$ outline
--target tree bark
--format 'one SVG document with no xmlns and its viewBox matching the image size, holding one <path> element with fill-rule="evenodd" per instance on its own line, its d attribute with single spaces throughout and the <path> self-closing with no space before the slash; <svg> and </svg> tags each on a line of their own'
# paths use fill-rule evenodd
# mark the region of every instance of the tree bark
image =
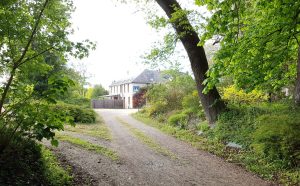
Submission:
<svg viewBox="0 0 300 186">
<path fill-rule="evenodd" d="M 299 106 L 300 106 L 300 46 L 299 46 L 298 50 L 298 54 L 297 69 L 297 77 L 295 87 L 295 104 Z"/>
<path fill-rule="evenodd" d="M 198 94 L 207 119 L 210 124 L 215 123 L 219 114 L 224 111 L 226 107 L 220 96 L 218 90 L 214 87 L 206 94 L 202 93 L 205 87 L 203 84 L 204 80 L 207 78 L 206 73 L 208 70 L 208 63 L 205 52 L 203 46 L 197 46 L 200 41 L 198 35 L 190 23 L 186 16 L 182 16 L 179 20 L 172 20 L 173 27 L 177 33 L 188 55 L 190 62 L 192 70 L 193 71 L 197 87 Z M 155 0 L 165 12 L 170 20 L 173 14 L 177 11 L 182 9 L 179 4 L 176 0 Z"/>
</svg>

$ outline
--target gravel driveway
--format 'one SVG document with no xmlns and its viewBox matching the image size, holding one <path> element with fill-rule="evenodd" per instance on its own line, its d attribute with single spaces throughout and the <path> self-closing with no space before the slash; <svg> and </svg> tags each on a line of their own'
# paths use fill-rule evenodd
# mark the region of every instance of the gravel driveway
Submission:
<svg viewBox="0 0 300 186">
<path fill-rule="evenodd" d="M 146 125 L 132 118 L 129 114 L 137 110 L 110 110 L 100 109 L 95 111 L 100 114 L 111 131 L 113 139 L 107 146 L 117 152 L 120 157 L 120 161 L 116 162 L 110 160 L 110 159 L 90 151 L 83 150 L 68 143 L 62 143 L 55 151 L 66 158 L 68 162 L 73 166 L 78 167 L 84 171 L 93 178 L 92 185 L 173 185 L 203 185 L 207 186 L 242 185 L 248 186 L 273 185 L 246 171 L 242 168 L 233 164 L 228 163 L 221 159 L 209 153 L 197 150 L 188 144 L 162 133 L 156 129 Z M 130 126 L 139 130 L 158 144 L 169 151 L 177 157 L 175 159 L 159 153 L 152 149 L 132 134 L 130 130 L 121 123 L 120 119 L 130 125 Z M 77 134 L 77 136 L 96 144 L 103 144 L 100 139 L 86 136 L 83 134 Z"/>
</svg>

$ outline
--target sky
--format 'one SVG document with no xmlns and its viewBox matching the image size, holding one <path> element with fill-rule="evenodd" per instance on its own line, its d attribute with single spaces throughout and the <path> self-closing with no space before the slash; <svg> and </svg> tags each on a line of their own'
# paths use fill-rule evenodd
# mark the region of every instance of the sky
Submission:
<svg viewBox="0 0 300 186">
<path fill-rule="evenodd" d="M 91 51 L 89 57 L 79 60 L 72 59 L 70 62 L 74 64 L 84 64 L 89 78 L 88 80 L 92 85 L 97 84 L 101 84 L 108 89 L 109 84 L 114 80 L 126 79 L 137 75 L 147 67 L 142 64 L 140 56 L 146 52 L 154 42 L 160 39 L 159 33 L 148 25 L 142 14 L 138 12 L 135 7 L 127 4 L 114 3 L 110 0 L 74 0 L 74 5 L 76 9 L 72 16 L 72 21 L 75 32 L 70 38 L 73 40 L 78 41 L 88 39 L 97 43 L 97 47 L 95 51 Z"/>
</svg>

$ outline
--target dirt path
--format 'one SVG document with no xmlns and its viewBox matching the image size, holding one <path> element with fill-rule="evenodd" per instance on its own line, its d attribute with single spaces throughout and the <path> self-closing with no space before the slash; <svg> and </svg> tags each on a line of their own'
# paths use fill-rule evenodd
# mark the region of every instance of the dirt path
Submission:
<svg viewBox="0 0 300 186">
<path fill-rule="evenodd" d="M 229 163 L 208 153 L 197 150 L 185 143 L 164 134 L 159 131 L 140 122 L 129 116 L 131 110 L 97 110 L 104 120 L 112 132 L 113 140 L 108 144 L 101 142 L 102 140 L 82 134 L 74 134 L 78 137 L 95 144 L 104 144 L 117 152 L 120 157 L 120 161 L 115 162 L 103 156 L 89 151 L 83 150 L 68 143 L 62 143 L 56 152 L 65 157 L 72 166 L 79 167 L 94 178 L 92 185 L 187 185 L 211 185 L 215 186 L 220 185 L 254 185 L 272 185 L 264 181 L 252 174 L 239 167 Z M 125 121 L 132 128 L 134 128 L 142 132 L 160 146 L 176 156 L 176 159 L 156 151 L 134 135 L 130 129 L 124 125 Z"/>
</svg>

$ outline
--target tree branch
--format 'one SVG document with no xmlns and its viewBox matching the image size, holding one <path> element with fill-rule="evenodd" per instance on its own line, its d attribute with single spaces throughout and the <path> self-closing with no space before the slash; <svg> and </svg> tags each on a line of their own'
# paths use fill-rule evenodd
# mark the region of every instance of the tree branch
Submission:
<svg viewBox="0 0 300 186">
<path fill-rule="evenodd" d="M 2 108 L 7 95 L 11 85 L 13 81 L 14 76 L 17 68 L 18 68 L 18 64 L 21 63 L 25 56 L 30 46 L 37 31 L 38 27 L 39 24 L 44 11 L 46 7 L 49 2 L 49 0 L 45 0 L 45 1 L 39 14 L 36 21 L 30 36 L 28 41 L 21 56 L 20 56 L 19 60 L 17 60 L 14 64 L 10 74 L 10 76 L 8 80 L 6 86 L 5 84 L 4 90 L 1 96 L 0 104 L 0 108 Z M 0 109 L 0 116 L 2 112 L 2 109 Z"/>
<path fill-rule="evenodd" d="M 39 24 L 42 16 L 46 7 L 49 2 L 49 0 L 45 0 L 45 1 L 39 14 L 36 21 L 30 36 L 28 41 L 21 56 L 20 57 L 18 61 L 17 59 L 17 64 L 21 62 L 24 58 L 30 46 L 37 31 L 38 27 Z"/>
<path fill-rule="evenodd" d="M 18 64 L 18 67 L 27 62 L 28 61 L 29 61 L 36 58 L 41 55 L 47 52 L 48 51 L 52 50 L 53 49 L 54 49 L 53 45 L 52 47 L 48 48 L 37 54 L 32 56 L 32 57 L 27 58 L 23 61 Z"/>
</svg>

